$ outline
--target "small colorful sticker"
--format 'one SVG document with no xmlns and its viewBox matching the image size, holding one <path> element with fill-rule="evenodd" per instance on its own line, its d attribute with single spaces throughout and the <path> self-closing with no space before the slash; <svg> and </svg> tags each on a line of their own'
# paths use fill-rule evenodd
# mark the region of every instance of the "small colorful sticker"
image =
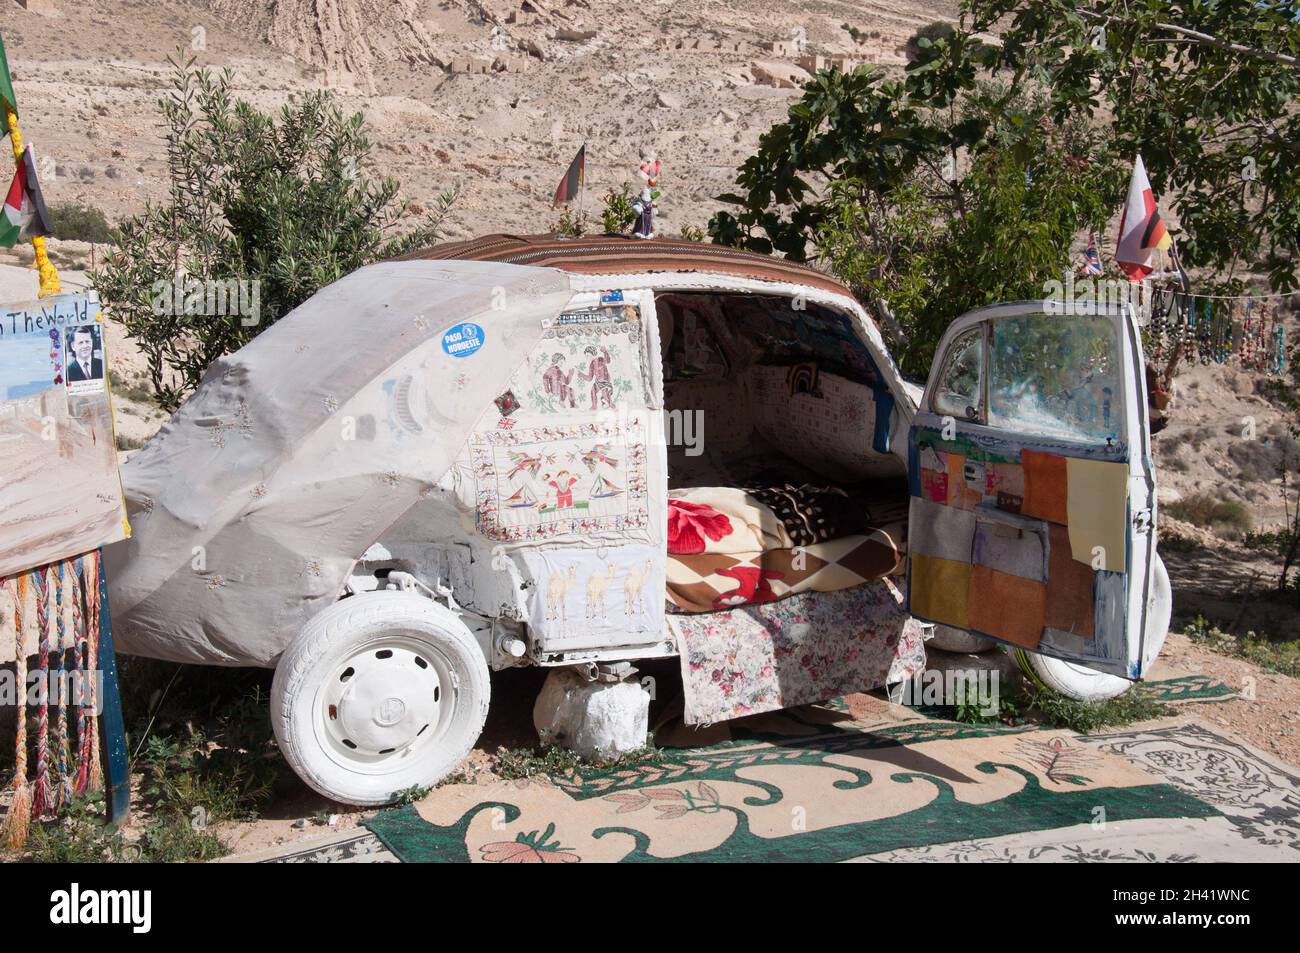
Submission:
<svg viewBox="0 0 1300 953">
<path fill-rule="evenodd" d="M 453 357 L 460 358 L 471 356 L 479 350 L 485 342 L 485 335 L 483 330 L 479 325 L 472 323 L 464 323 L 453 327 L 444 332 L 442 339 L 442 345 L 444 352 Z"/>
<path fill-rule="evenodd" d="M 600 300 L 601 304 L 609 304 L 622 303 L 624 299 L 622 290 L 615 289 L 615 290 L 601 292 Z"/>
<path fill-rule="evenodd" d="M 494 401 L 502 417 L 508 417 L 520 408 L 520 404 L 512 390 L 507 390 L 499 396 Z"/>
</svg>

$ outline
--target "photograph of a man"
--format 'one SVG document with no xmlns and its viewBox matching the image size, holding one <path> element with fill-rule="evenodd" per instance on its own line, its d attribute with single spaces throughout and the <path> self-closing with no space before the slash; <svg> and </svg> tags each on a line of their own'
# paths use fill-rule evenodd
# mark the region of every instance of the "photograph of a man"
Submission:
<svg viewBox="0 0 1300 953">
<path fill-rule="evenodd" d="M 66 329 L 65 334 L 64 376 L 70 391 L 100 389 L 104 378 L 103 354 L 101 345 L 100 328 L 95 325 L 81 325 Z"/>
</svg>

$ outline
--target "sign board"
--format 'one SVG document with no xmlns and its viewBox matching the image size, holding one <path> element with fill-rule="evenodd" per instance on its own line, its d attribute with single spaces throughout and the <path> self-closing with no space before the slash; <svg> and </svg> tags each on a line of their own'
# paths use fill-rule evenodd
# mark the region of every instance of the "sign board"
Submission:
<svg viewBox="0 0 1300 953">
<path fill-rule="evenodd" d="M 0 577 L 78 555 L 127 537 L 129 532 L 117 460 L 108 388 L 104 327 L 94 293 L 79 293 L 0 307 Z"/>
</svg>

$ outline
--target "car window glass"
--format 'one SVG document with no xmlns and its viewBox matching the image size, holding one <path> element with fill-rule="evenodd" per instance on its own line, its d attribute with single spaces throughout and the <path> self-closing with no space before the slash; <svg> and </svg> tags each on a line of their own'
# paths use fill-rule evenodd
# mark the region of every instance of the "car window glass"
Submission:
<svg viewBox="0 0 1300 953">
<path fill-rule="evenodd" d="M 950 415 L 963 420 L 978 420 L 980 404 L 983 343 L 982 325 L 967 332 L 957 338 L 947 352 L 944 366 L 933 401 L 933 408 L 936 413 Z"/>
<path fill-rule="evenodd" d="M 1115 325 L 1109 317 L 1096 315 L 1068 316 L 1030 315 L 993 322 L 989 375 L 988 425 L 1024 432 L 1071 439 L 1119 440 L 1122 395 Z"/>
</svg>

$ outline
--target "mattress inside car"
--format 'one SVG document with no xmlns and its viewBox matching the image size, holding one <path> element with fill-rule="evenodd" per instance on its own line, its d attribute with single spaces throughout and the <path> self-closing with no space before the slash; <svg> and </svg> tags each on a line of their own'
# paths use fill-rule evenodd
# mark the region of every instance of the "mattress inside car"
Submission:
<svg viewBox="0 0 1300 953">
<path fill-rule="evenodd" d="M 701 487 L 675 490 L 670 494 L 666 586 L 670 611 L 694 613 L 721 611 L 743 605 L 770 602 L 805 591 L 834 592 L 903 571 L 906 525 L 905 505 L 890 498 L 877 500 L 806 486 L 787 485 L 780 487 L 751 487 L 749 492 L 738 488 Z"/>
</svg>

